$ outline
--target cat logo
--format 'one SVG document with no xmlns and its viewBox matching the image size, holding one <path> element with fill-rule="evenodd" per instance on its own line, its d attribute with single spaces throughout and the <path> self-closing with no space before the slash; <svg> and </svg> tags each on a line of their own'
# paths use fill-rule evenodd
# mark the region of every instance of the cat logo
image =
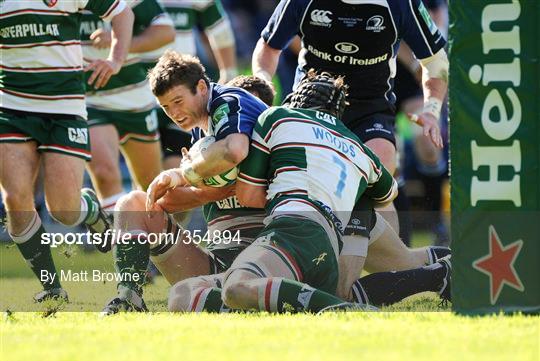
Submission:
<svg viewBox="0 0 540 361">
<path fill-rule="evenodd" d="M 383 24 L 384 23 L 384 19 L 381 15 L 377 15 L 368 19 L 366 26 L 366 30 L 376 32 L 376 33 L 380 32 L 386 28 Z"/>
<path fill-rule="evenodd" d="M 80 128 L 68 128 L 68 137 L 70 141 L 75 143 L 82 144 L 88 144 L 88 129 Z"/>
<path fill-rule="evenodd" d="M 358 46 L 352 43 L 345 42 L 341 42 L 335 45 L 335 49 L 342 53 L 349 54 L 353 54 L 357 52 L 358 52 L 359 48 Z"/>
<path fill-rule="evenodd" d="M 42 0 L 47 7 L 51 8 L 55 6 L 57 4 L 58 0 Z"/>
</svg>

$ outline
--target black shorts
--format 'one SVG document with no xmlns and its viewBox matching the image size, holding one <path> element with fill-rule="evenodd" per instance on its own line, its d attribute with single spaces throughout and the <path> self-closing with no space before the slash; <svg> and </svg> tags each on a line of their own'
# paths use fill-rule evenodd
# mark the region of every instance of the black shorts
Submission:
<svg viewBox="0 0 540 361">
<path fill-rule="evenodd" d="M 396 146 L 395 131 L 395 106 L 384 99 L 361 100 L 355 99 L 350 99 L 349 104 L 346 108 L 342 118 L 344 124 L 365 143 L 371 139 L 380 138 L 386 139 Z"/>
<path fill-rule="evenodd" d="M 181 148 L 185 147 L 189 149 L 191 145 L 191 134 L 180 129 L 176 124 L 172 122 L 160 107 L 157 111 L 158 114 L 159 134 L 160 132 L 162 152 L 164 158 L 171 156 L 181 156 Z"/>
<path fill-rule="evenodd" d="M 371 139 L 381 138 L 389 140 L 392 144 L 396 145 L 395 130 L 395 115 L 390 113 L 374 113 L 376 114 L 369 115 L 358 121 L 354 127 L 350 128 L 352 132 L 358 136 L 364 144 Z"/>
</svg>

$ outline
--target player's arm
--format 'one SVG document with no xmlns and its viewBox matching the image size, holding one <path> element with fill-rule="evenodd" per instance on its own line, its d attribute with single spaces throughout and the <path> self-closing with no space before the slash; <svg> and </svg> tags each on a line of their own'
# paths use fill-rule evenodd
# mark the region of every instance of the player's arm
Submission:
<svg viewBox="0 0 540 361">
<path fill-rule="evenodd" d="M 209 41 L 213 53 L 220 72 L 219 83 L 223 84 L 232 79 L 237 75 L 237 71 L 236 48 L 234 34 L 229 20 L 219 0 L 215 0 L 210 2 L 209 6 L 202 10 L 199 14 L 199 20 Z"/>
<path fill-rule="evenodd" d="M 147 28 L 140 34 L 133 37 L 132 42 L 130 49 L 130 52 L 134 53 L 138 53 L 151 51 L 162 47 L 169 43 L 173 42 L 175 38 L 175 31 L 173 25 L 166 25 L 152 24 Z"/>
<path fill-rule="evenodd" d="M 368 175 L 367 183 L 367 187 L 362 194 L 362 198 L 367 198 L 373 202 L 372 206 L 375 208 L 383 208 L 391 203 L 396 197 L 398 193 L 398 187 L 397 182 L 390 173 L 384 166 L 375 154 L 365 145 L 363 149 L 367 157 L 370 158 L 371 169 Z"/>
<path fill-rule="evenodd" d="M 209 203 L 225 199 L 234 195 L 235 193 L 235 184 L 223 187 L 210 187 L 202 185 L 199 188 L 190 186 L 178 187 L 168 190 L 166 194 L 156 202 L 159 207 L 169 213 L 191 210 Z"/>
<path fill-rule="evenodd" d="M 411 6 L 404 4 L 401 28 L 402 36 L 419 60 L 422 71 L 422 86 L 424 94 L 424 106 L 420 113 L 410 115 L 411 119 L 423 127 L 424 135 L 430 138 L 435 146 L 442 148 L 442 139 L 439 126 L 439 120 L 443 103 L 447 92 L 448 74 L 448 60 L 444 47 L 446 42 L 421 0 L 409 0 Z"/>
<path fill-rule="evenodd" d="M 258 42 L 254 50 L 252 58 L 252 71 L 254 75 L 271 83 L 272 82 L 272 78 L 275 73 L 276 72 L 281 52 L 281 50 L 273 48 L 269 45 L 261 38 Z"/>
<path fill-rule="evenodd" d="M 253 134 L 248 156 L 240 165 L 236 185 L 236 194 L 238 199 L 241 204 L 247 207 L 258 208 L 264 208 L 267 202 L 268 174 L 267 174 L 270 164 L 270 153 L 268 145 L 260 135 L 261 127 L 258 123 Z M 264 117 L 264 112 L 263 114 L 260 118 Z"/>
<path fill-rule="evenodd" d="M 110 51 L 106 60 L 100 59 L 95 60 L 85 67 L 84 71 L 92 71 L 92 75 L 88 78 L 88 84 L 93 86 L 97 89 L 105 86 L 111 77 L 119 72 L 128 54 L 129 50 L 132 33 L 134 19 L 134 15 L 131 9 L 122 1 L 118 2 L 94 0 L 88 2 L 86 8 L 106 20 L 110 20 L 112 26 L 110 46 Z M 108 7 L 103 5 L 109 5 Z"/>
<path fill-rule="evenodd" d="M 133 36 L 129 50 L 130 53 L 138 53 L 151 51 L 162 47 L 169 43 L 173 42 L 175 38 L 175 32 L 173 22 L 156 0 L 143 0 L 132 9 L 135 15 L 135 26 L 145 28 L 140 34 Z M 110 46 L 111 42 L 111 33 L 107 30 L 100 28 L 91 34 L 90 38 L 93 42 L 93 46 L 97 48 L 106 48 Z"/>
<path fill-rule="evenodd" d="M 374 203 L 374 208 L 383 208 L 390 204 L 397 197 L 398 193 L 398 186 L 396 181 L 383 165 L 381 175 L 378 181 L 371 185 L 365 193 Z"/>
<path fill-rule="evenodd" d="M 204 154 L 200 153 L 196 155 L 188 162 L 182 162 L 181 169 L 182 175 L 189 184 L 200 184 L 202 179 L 223 173 L 235 167 L 239 164 L 247 157 L 249 149 L 249 138 L 247 134 L 241 133 L 231 133 L 224 138 L 210 145 Z"/>
<path fill-rule="evenodd" d="M 282 0 L 277 6 L 263 31 L 254 51 L 252 58 L 252 69 L 253 75 L 257 76 L 271 83 L 272 77 L 276 71 L 282 49 L 286 48 L 291 39 L 298 33 L 302 15 L 305 6 L 301 1 L 289 0 Z"/>
</svg>

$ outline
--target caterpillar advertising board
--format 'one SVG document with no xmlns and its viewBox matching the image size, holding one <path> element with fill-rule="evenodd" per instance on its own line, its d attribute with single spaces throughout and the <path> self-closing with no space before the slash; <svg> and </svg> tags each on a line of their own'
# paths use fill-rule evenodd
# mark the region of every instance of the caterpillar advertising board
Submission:
<svg viewBox="0 0 540 361">
<path fill-rule="evenodd" d="M 451 18 L 450 39 L 450 100 L 452 228 L 454 269 L 453 278 L 453 307 L 456 312 L 466 314 L 481 314 L 497 312 L 524 312 L 539 313 L 540 306 L 540 0 L 451 0 L 450 5 Z"/>
</svg>

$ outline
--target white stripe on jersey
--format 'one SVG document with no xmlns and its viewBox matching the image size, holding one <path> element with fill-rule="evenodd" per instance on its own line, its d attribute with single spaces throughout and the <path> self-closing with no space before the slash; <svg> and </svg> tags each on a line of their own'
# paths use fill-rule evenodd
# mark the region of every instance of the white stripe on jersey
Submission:
<svg viewBox="0 0 540 361">
<path fill-rule="evenodd" d="M 156 105 L 156 101 L 150 90 L 147 80 L 134 84 L 119 88 L 88 94 L 86 100 L 88 106 L 94 108 L 104 110 L 138 112 L 153 109 Z"/>
<path fill-rule="evenodd" d="M 82 67 L 82 52 L 80 43 L 66 46 L 59 45 L 43 46 L 28 48 L 15 48 L 8 50 L 2 52 L 1 64 L 8 67 L 32 68 L 53 67 Z"/>
<path fill-rule="evenodd" d="M 35 99 L 36 95 L 32 94 L 27 95 L 17 92 L 24 95 L 22 96 L 15 96 L 1 90 L 0 88 L 0 107 L 4 107 L 15 110 L 45 113 L 52 113 L 56 114 L 60 112 L 63 114 L 71 114 L 78 115 L 86 119 L 87 115 L 84 97 L 81 95 L 76 95 L 82 99 L 56 99 L 63 96 L 51 97 L 43 97 L 49 99 Z M 24 96 L 32 97 L 31 99 Z"/>
<path fill-rule="evenodd" d="M 396 26 L 393 16 L 392 12 L 389 8 L 389 14 L 394 30 L 394 40 L 391 47 L 392 55 L 389 60 L 388 64 L 390 69 L 389 76 L 387 80 L 388 89 L 385 93 L 385 100 L 390 101 L 388 95 L 392 90 L 391 80 L 396 76 L 397 72 L 397 57 L 394 51 L 396 43 L 398 40 L 398 30 Z"/>
</svg>

